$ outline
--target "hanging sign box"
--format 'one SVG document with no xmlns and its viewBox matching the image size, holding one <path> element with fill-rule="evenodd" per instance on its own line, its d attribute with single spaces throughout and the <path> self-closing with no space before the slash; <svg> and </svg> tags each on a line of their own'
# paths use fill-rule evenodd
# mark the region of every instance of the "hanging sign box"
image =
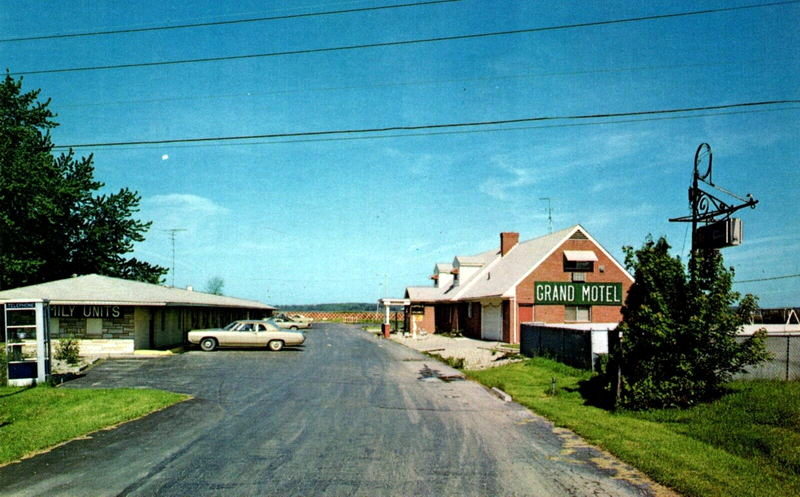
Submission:
<svg viewBox="0 0 800 497">
<path fill-rule="evenodd" d="M 534 282 L 534 303 L 542 305 L 597 305 L 620 306 L 623 302 L 623 291 L 621 283 L 587 283 L 565 282 Z"/>
</svg>

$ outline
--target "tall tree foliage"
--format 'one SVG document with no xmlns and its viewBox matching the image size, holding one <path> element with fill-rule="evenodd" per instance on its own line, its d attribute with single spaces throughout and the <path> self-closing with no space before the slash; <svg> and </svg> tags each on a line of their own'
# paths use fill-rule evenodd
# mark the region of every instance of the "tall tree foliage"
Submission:
<svg viewBox="0 0 800 497">
<path fill-rule="evenodd" d="M 155 283 L 159 282 L 168 269 L 124 256 L 132 251 L 134 242 L 142 241 L 151 224 L 131 218 L 138 209 L 140 198 L 137 193 L 123 187 L 118 193 L 99 195 L 94 193 L 105 185 L 94 179 L 93 156 L 76 158 L 72 151 L 55 156 L 49 131 L 58 125 L 54 120 L 55 115 L 49 108 L 50 100 L 39 101 L 39 90 L 23 92 L 22 79 L 16 80 L 7 74 L 0 87 L 0 289 L 38 283 L 79 274 L 95 273 Z"/>
<path fill-rule="evenodd" d="M 736 339 L 737 332 L 756 309 L 757 299 L 751 295 L 742 297 L 732 290 L 733 270 L 724 268 L 722 255 L 716 250 L 696 251 L 687 270 L 680 258 L 669 255 L 670 246 L 663 237 L 656 241 L 648 239 L 640 250 L 625 246 L 627 268 L 634 273 L 635 280 L 622 310 L 623 320 L 618 330 L 622 332 L 621 346 L 612 356 L 612 362 L 620 365 L 621 379 L 618 399 L 623 407 L 638 408 L 687 406 L 717 395 L 734 374 L 766 358 L 763 334 L 759 333 L 741 342 Z"/>
</svg>

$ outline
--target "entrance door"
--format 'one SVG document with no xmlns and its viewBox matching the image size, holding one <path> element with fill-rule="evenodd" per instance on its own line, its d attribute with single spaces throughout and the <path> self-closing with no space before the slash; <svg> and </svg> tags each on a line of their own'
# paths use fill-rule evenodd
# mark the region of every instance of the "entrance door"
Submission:
<svg viewBox="0 0 800 497">
<path fill-rule="evenodd" d="M 496 303 L 482 303 L 481 312 L 481 338 L 487 340 L 502 341 L 502 305 L 500 301 Z"/>
</svg>

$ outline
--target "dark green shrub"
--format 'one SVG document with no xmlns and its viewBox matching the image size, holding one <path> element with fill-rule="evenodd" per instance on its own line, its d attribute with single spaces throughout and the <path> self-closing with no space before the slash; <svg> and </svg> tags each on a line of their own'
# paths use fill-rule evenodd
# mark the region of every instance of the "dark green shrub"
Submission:
<svg viewBox="0 0 800 497">
<path fill-rule="evenodd" d="M 80 350 L 79 341 L 73 337 L 67 337 L 62 339 L 59 339 L 55 349 L 55 359 L 64 361 L 71 365 L 77 365 L 80 361 Z"/>
<path fill-rule="evenodd" d="M 687 270 L 680 258 L 669 255 L 670 246 L 663 237 L 656 242 L 649 238 L 640 250 L 625 246 L 627 268 L 634 274 L 635 279 L 622 310 L 623 320 L 618 329 L 622 335 L 620 346 L 611 353 L 611 361 L 620 368 L 621 381 L 610 389 L 618 392 L 619 406 L 635 409 L 689 406 L 715 397 L 721 392 L 724 384 L 747 366 L 763 361 L 766 357 L 763 334 L 759 333 L 740 343 L 735 339 L 739 330 L 756 308 L 757 299 L 750 295 L 740 299 L 740 295 L 732 290 L 733 270 L 724 268 L 721 254 L 714 250 L 694 251 Z"/>
</svg>

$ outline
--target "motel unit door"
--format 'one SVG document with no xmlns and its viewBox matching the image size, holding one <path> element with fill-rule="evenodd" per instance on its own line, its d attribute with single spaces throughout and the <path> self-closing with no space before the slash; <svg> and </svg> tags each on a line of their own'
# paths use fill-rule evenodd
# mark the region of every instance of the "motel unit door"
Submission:
<svg viewBox="0 0 800 497">
<path fill-rule="evenodd" d="M 502 300 L 481 302 L 481 338 L 485 340 L 502 341 Z"/>
</svg>

